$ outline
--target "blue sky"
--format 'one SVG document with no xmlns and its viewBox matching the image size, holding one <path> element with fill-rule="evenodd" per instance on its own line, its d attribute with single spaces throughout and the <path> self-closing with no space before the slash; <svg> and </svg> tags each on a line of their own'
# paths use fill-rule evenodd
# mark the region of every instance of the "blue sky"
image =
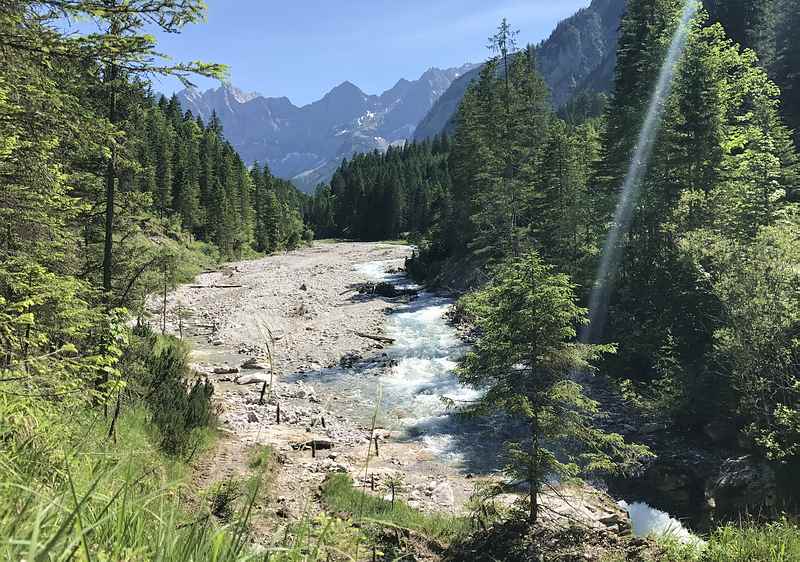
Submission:
<svg viewBox="0 0 800 562">
<path fill-rule="evenodd" d="M 415 79 L 430 66 L 449 67 L 483 60 L 487 57 L 486 40 L 504 15 L 520 33 L 521 42 L 537 42 L 547 37 L 559 21 L 589 4 L 589 0 L 296 0 L 290 2 L 267 0 L 206 0 L 209 7 L 207 23 L 186 27 L 181 35 L 159 35 L 160 50 L 178 60 L 202 60 L 229 64 L 232 83 L 245 91 L 256 91 L 268 96 L 287 96 L 298 106 L 313 101 L 344 80 L 349 80 L 368 93 L 379 93 L 391 87 L 401 77 Z M 162 81 L 155 84 L 156 89 L 169 94 L 181 86 L 171 81 Z M 199 79 L 196 84 L 204 88 L 216 85 Z"/>
</svg>

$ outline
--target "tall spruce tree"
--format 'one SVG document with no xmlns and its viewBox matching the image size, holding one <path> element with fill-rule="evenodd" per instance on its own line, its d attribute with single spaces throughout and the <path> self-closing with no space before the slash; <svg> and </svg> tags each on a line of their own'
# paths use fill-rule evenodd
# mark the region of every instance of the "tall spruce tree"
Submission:
<svg viewBox="0 0 800 562">
<path fill-rule="evenodd" d="M 613 346 L 588 345 L 575 342 L 577 327 L 587 322 L 586 310 L 577 306 L 573 285 L 565 274 L 558 274 L 535 253 L 506 261 L 495 273 L 493 280 L 486 287 L 464 298 L 465 311 L 474 319 L 481 335 L 462 361 L 458 372 L 463 381 L 485 391 L 474 411 L 483 414 L 501 412 L 524 422 L 528 428 L 526 437 L 507 441 L 507 472 L 514 482 L 525 482 L 528 486 L 528 517 L 531 524 L 537 524 L 539 513 L 539 495 L 545 482 L 554 475 L 566 479 L 593 472 L 615 472 L 627 469 L 649 453 L 645 447 L 626 444 L 621 436 L 604 432 L 592 424 L 599 412 L 598 404 L 585 395 L 581 386 L 572 379 L 575 372 L 588 372 L 601 354 L 613 351 Z"/>
</svg>

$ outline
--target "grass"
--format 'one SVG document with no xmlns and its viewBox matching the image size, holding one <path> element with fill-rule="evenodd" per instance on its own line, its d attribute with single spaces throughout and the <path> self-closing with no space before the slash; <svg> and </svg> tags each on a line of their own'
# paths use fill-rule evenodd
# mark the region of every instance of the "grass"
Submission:
<svg viewBox="0 0 800 562">
<path fill-rule="evenodd" d="M 248 459 L 248 468 L 252 470 L 258 470 L 270 473 L 273 471 L 277 463 L 274 449 L 268 445 L 257 445 L 250 451 Z"/>
<path fill-rule="evenodd" d="M 159 440 L 144 407 L 125 412 L 119 420 L 116 444 L 106 438 L 104 420 L 84 420 L 65 417 L 63 426 L 47 428 L 60 434 L 66 427 L 81 428 L 68 439 L 65 432 L 61 450 L 52 456 L 61 460 L 51 471 L 58 473 L 46 482 L 20 467 L 9 454 L 0 455 L 0 561 L 50 562 L 60 560 L 142 562 L 146 561 L 165 562 L 318 562 L 330 560 L 356 560 L 350 554 L 366 543 L 360 530 L 346 520 L 333 517 L 304 518 L 279 548 L 255 550 L 250 543 L 251 518 L 274 478 L 278 460 L 270 447 L 255 447 L 247 458 L 251 476 L 238 481 L 227 481 L 209 489 L 205 500 L 191 510 L 187 502 L 189 470 L 182 462 L 163 454 L 158 446 Z"/>
<path fill-rule="evenodd" d="M 242 524 L 218 525 L 205 513 L 190 513 L 184 509 L 180 498 L 184 492 L 185 466 L 161 454 L 154 442 L 143 410 L 133 410 L 119 420 L 117 444 L 105 441 L 101 425 L 89 425 L 76 447 L 63 446 L 60 470 L 64 476 L 51 485 L 42 485 L 17 471 L 12 459 L 3 458 L 0 462 L 3 477 L 0 492 L 0 560 L 26 560 L 38 562 L 72 559 L 86 560 L 148 560 L 159 561 L 212 560 L 220 562 L 247 559 L 246 538 Z"/>
<path fill-rule="evenodd" d="M 759 526 L 727 526 L 719 529 L 711 536 L 707 549 L 700 558 L 701 562 L 791 562 L 800 561 L 800 526 L 787 520 L 777 522 Z"/>
<path fill-rule="evenodd" d="M 458 517 L 445 514 L 429 514 L 413 508 L 401 500 L 391 502 L 356 489 L 351 478 L 344 474 L 332 474 L 322 486 L 322 499 L 329 510 L 335 513 L 347 513 L 353 516 L 356 520 L 369 521 L 383 527 L 391 527 L 412 530 L 430 538 L 446 541 L 451 541 L 467 534 L 472 529 L 467 517 Z"/>
</svg>

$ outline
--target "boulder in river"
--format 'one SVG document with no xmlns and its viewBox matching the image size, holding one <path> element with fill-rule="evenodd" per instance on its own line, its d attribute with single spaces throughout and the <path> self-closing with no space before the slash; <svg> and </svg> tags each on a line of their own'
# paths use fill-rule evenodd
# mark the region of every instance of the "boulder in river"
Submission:
<svg viewBox="0 0 800 562">
<path fill-rule="evenodd" d="M 737 518 L 746 513 L 760 513 L 773 510 L 778 500 L 777 485 L 775 472 L 770 465 L 766 462 L 748 455 L 737 458 L 729 458 L 722 463 L 719 473 L 712 483 L 707 491 L 708 503 L 720 519 L 726 519 Z"/>
<path fill-rule="evenodd" d="M 403 288 L 387 282 L 379 282 L 377 283 L 366 283 L 359 286 L 357 291 L 361 294 L 375 295 L 392 298 L 402 296 L 417 295 L 420 290 L 413 288 Z"/>
<path fill-rule="evenodd" d="M 339 361 L 339 365 L 343 368 L 349 369 L 354 367 L 357 363 L 364 358 L 356 352 L 348 352 L 341 357 Z"/>
</svg>

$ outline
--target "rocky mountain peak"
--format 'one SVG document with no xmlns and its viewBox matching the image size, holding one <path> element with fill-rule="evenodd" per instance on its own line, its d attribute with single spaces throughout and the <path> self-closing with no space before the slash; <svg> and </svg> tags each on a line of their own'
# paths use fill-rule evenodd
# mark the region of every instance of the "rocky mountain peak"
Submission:
<svg viewBox="0 0 800 562">
<path fill-rule="evenodd" d="M 327 181 L 339 162 L 355 153 L 386 149 L 391 144 L 404 142 L 409 139 L 420 120 L 463 68 L 444 69 L 430 68 L 417 80 L 399 79 L 393 87 L 379 95 L 368 95 L 351 81 L 344 81 L 325 94 L 320 100 L 297 108 L 287 97 L 267 98 L 255 93 L 247 93 L 229 83 L 205 92 L 185 90 L 177 95 L 183 106 L 207 121 L 214 110 L 220 116 L 225 135 L 246 162 L 267 162 L 275 176 L 293 180 L 302 187 L 311 189 L 320 181 Z"/>
</svg>

